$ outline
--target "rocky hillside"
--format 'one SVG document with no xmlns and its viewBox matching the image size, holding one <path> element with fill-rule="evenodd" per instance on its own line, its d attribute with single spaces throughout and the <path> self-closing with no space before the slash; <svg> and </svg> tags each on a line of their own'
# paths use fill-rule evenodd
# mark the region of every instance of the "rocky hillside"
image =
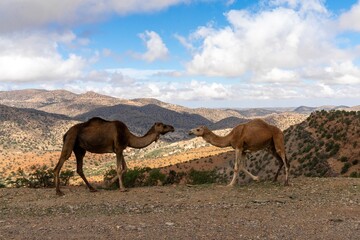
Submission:
<svg viewBox="0 0 360 240">
<path fill-rule="evenodd" d="M 44 90 L 29 89 L 27 90 L 5 91 L 0 92 L 0 103 L 9 106 L 21 108 L 28 108 L 35 109 L 51 113 L 56 113 L 70 116 L 74 116 L 91 110 L 98 107 L 109 106 L 122 103 L 126 104 L 130 101 L 115 98 L 95 93 L 96 92 L 89 92 L 82 94 L 77 94 L 63 90 L 56 90 L 52 91 Z"/>
<path fill-rule="evenodd" d="M 226 110 L 218 109 L 196 108 L 192 109 L 177 105 L 163 102 L 156 99 L 148 98 L 131 99 L 131 100 L 116 98 L 92 92 L 87 92 L 83 94 L 77 94 L 63 90 L 55 90 L 51 91 L 47 90 L 31 89 L 25 89 L 27 90 L 4 91 L 0 91 L 0 104 L 21 108 L 30 108 L 48 112 L 62 114 L 73 117 L 73 116 L 80 115 L 97 108 L 113 106 L 119 104 L 139 107 L 147 105 L 156 105 L 166 109 L 180 113 L 201 115 L 212 122 L 215 122 L 231 116 L 244 117 L 238 112 L 230 109 Z"/>
<path fill-rule="evenodd" d="M 360 112 L 332 111 L 328 112 L 323 110 L 311 114 L 303 123 L 291 127 L 285 132 L 286 142 L 286 146 L 289 153 L 288 155 L 292 162 L 292 171 L 294 175 L 321 176 L 331 176 L 340 174 L 348 176 L 355 172 L 360 172 L 360 119 Z"/>
<path fill-rule="evenodd" d="M 334 111 L 327 112 L 323 110 L 312 113 L 306 120 L 299 124 L 293 125 L 284 131 L 287 156 L 291 164 L 291 176 L 298 176 L 303 175 L 320 177 L 327 176 L 336 176 L 340 175 L 347 176 L 360 176 L 360 112 Z M 258 175 L 263 179 L 272 179 L 277 169 L 277 162 L 274 157 L 265 151 L 259 151 L 248 156 L 247 166 L 251 172 Z M 196 166 L 210 165 L 209 162 L 213 162 L 219 171 L 230 173 L 234 156 L 234 152 L 229 149 L 229 152 L 214 156 L 198 159 L 196 164 L 189 162 L 183 168 L 187 169 Z M 241 175 L 243 179 L 247 179 L 242 173 Z"/>
<path fill-rule="evenodd" d="M 21 109 L 0 105 L 0 149 L 3 155 L 10 151 L 30 152 L 41 151 L 57 150 L 61 149 L 63 135 L 70 126 L 77 122 L 66 116 L 57 114 L 52 114 L 32 109 Z"/>
<path fill-rule="evenodd" d="M 88 92 L 83 94 L 77 94 L 63 90 L 55 90 L 51 91 L 47 90 L 29 89 L 24 90 L 8 91 L 0 91 L 0 104 L 21 108 L 30 108 L 48 112 L 61 114 L 73 117 L 79 115 L 84 114 L 97 108 L 114 106 L 119 104 L 140 107 L 148 105 L 154 105 L 182 114 L 195 115 L 199 115 L 213 123 L 231 117 L 235 117 L 241 119 L 248 118 L 261 117 L 261 118 L 286 112 L 295 113 L 293 108 L 277 108 L 265 109 L 261 108 L 251 109 L 244 109 L 240 110 L 236 109 L 220 109 L 198 108 L 189 108 L 178 105 L 163 102 L 156 99 L 148 98 L 131 99 L 131 100 L 116 98 L 92 92 Z M 303 114 L 308 115 L 309 111 Z"/>
<path fill-rule="evenodd" d="M 197 114 L 181 113 L 161 107 L 157 105 L 152 104 L 141 106 L 121 105 L 123 104 L 109 107 L 98 108 L 81 115 L 74 117 L 78 120 L 85 121 L 95 116 L 99 116 L 109 120 L 119 120 L 125 123 L 129 128 L 132 131 L 139 134 L 143 134 L 156 122 L 161 122 L 175 126 L 176 132 L 172 136 L 172 140 L 181 140 L 185 138 L 187 134 L 185 134 L 190 129 L 200 125 L 212 125 L 211 121 Z"/>
</svg>

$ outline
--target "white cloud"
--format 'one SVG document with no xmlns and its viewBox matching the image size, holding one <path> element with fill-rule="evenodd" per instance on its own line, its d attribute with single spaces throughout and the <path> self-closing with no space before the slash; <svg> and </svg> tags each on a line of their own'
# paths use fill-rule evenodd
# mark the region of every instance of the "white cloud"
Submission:
<svg viewBox="0 0 360 240">
<path fill-rule="evenodd" d="M 177 4 L 186 3 L 190 2 L 190 0 L 149 0 L 145 1 L 141 0 L 129 0 L 125 1 L 111 0 L 39 0 L 18 0 L 14 1 L 0 1 L 0 32 L 8 32 L 22 30 L 26 30 L 44 26 L 54 23 L 61 26 L 77 25 L 83 23 L 95 22 L 113 14 L 118 14 L 123 15 L 133 13 L 158 11 Z"/>
<path fill-rule="evenodd" d="M 187 50 L 192 51 L 194 50 L 194 47 L 185 37 L 178 34 L 174 34 L 175 39 L 177 39 L 180 43 L 180 44 L 184 46 Z"/>
<path fill-rule="evenodd" d="M 135 79 L 141 80 L 145 80 L 150 79 L 155 76 L 163 76 L 161 75 L 170 76 L 174 76 L 176 71 L 169 69 L 163 70 L 165 69 L 151 69 L 143 70 L 145 69 L 125 68 L 117 68 L 115 69 L 107 69 L 106 71 L 110 73 L 119 73 L 125 76 Z"/>
<path fill-rule="evenodd" d="M 289 70 L 285 70 L 277 68 L 274 68 L 270 70 L 265 72 L 259 72 L 255 73 L 252 79 L 255 82 L 276 82 L 280 83 L 283 82 L 287 83 L 291 82 L 295 82 L 300 79 L 299 78 L 298 74 L 294 71 Z"/>
<path fill-rule="evenodd" d="M 286 5 L 291 8 L 293 9 L 297 9 L 301 12 L 307 12 L 311 11 L 321 13 L 326 13 L 328 12 L 324 4 L 326 0 L 269 0 L 269 5 L 277 6 L 281 6 Z"/>
<path fill-rule="evenodd" d="M 192 60 L 185 65 L 189 74 L 222 77 L 239 77 L 243 80 L 258 82 L 292 82 L 308 80 L 321 81 L 331 84 L 345 83 L 350 85 L 359 83 L 358 73 L 360 69 L 354 62 L 360 52 L 355 48 L 341 48 L 336 45 L 336 39 L 337 35 L 336 22 L 325 8 L 324 1 L 301 0 L 275 0 L 259 11 L 255 12 L 247 10 L 232 10 L 225 14 L 230 25 L 218 29 L 212 25 L 200 27 L 188 37 L 189 41 L 201 41 L 201 46 L 193 53 Z M 342 16 L 350 15 L 354 18 L 358 16 L 356 6 Z M 332 72 L 323 71 L 327 67 L 332 68 Z"/>
<path fill-rule="evenodd" d="M 83 67 L 86 65 L 86 60 L 79 56 L 74 54 L 64 57 L 59 52 L 59 44 L 69 44 L 75 40 L 75 35 L 71 32 L 67 32 L 62 34 L 32 33 L 13 34 L 0 36 L 0 81 L 5 81 L 9 82 L 14 81 L 22 82 L 33 81 L 45 81 L 58 80 L 65 81 L 81 77 Z"/>
<path fill-rule="evenodd" d="M 339 25 L 340 29 L 346 30 L 350 30 L 360 32 L 360 2 L 359 2 L 353 6 L 348 12 L 343 13 L 340 17 L 339 21 Z"/>
<path fill-rule="evenodd" d="M 146 46 L 147 50 L 145 53 L 140 55 L 140 58 L 148 62 L 152 62 L 156 60 L 163 59 L 167 57 L 169 52 L 168 49 L 164 43 L 161 38 L 156 32 L 152 31 L 146 31 L 138 36 L 140 36 L 140 37 L 144 42 Z"/>
</svg>

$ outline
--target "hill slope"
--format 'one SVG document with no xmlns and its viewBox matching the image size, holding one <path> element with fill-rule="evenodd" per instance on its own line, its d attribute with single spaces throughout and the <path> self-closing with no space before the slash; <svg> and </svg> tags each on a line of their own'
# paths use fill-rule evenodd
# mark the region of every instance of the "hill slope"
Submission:
<svg viewBox="0 0 360 240">
<path fill-rule="evenodd" d="M 109 120 L 119 120 L 124 122 L 128 126 L 130 130 L 136 133 L 143 134 L 156 122 L 161 122 L 175 126 L 176 132 L 172 134 L 172 139 L 184 139 L 185 132 L 186 132 L 191 128 L 201 125 L 208 125 L 213 123 L 205 118 L 197 114 L 181 113 L 164 108 L 157 105 L 151 104 L 143 106 L 120 105 L 98 108 L 81 115 L 76 116 L 76 120 L 85 121 L 95 116 L 99 116 Z M 170 136 L 164 135 L 165 138 Z"/>
<path fill-rule="evenodd" d="M 60 148 L 62 144 L 62 136 L 70 126 L 77 123 L 66 116 L 57 114 L 52 114 L 32 109 L 21 109 L 0 105 L 0 148 L 3 152 L 2 155 L 6 154 L 10 151 L 30 152 L 32 151 L 55 150 Z"/>
<path fill-rule="evenodd" d="M 327 112 L 323 110 L 311 114 L 304 122 L 292 126 L 284 131 L 285 137 L 285 146 L 291 166 L 290 172 L 292 176 L 298 176 L 302 175 L 309 176 L 335 176 L 339 175 L 348 176 L 360 176 L 360 127 L 360 112 L 334 111 Z M 253 174 L 257 174 L 263 179 L 272 179 L 277 169 L 277 162 L 274 157 L 265 151 L 259 151 L 259 152 L 248 155 L 247 167 Z M 209 165 L 206 169 L 212 168 L 209 162 L 213 162 L 218 169 L 224 172 L 231 173 L 234 156 L 234 151 L 231 150 L 218 156 L 214 156 L 197 160 L 198 164 L 187 163 L 186 168 Z M 247 179 L 242 173 L 241 175 L 243 179 Z"/>
<path fill-rule="evenodd" d="M 289 157 L 293 164 L 292 170 L 295 175 L 322 176 L 328 176 L 341 174 L 347 176 L 354 172 L 360 172 L 360 150 L 359 146 L 360 142 L 360 112 L 332 111 L 319 111 L 311 114 L 303 123 L 291 127 L 284 133 L 287 140 L 286 146 L 290 154 Z"/>
</svg>

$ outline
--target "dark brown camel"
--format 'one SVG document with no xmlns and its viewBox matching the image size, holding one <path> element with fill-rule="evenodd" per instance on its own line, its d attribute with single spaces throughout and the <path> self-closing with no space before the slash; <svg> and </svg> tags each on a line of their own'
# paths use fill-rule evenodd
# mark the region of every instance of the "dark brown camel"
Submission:
<svg viewBox="0 0 360 240">
<path fill-rule="evenodd" d="M 263 149 L 269 148 L 274 156 L 279 162 L 279 167 L 274 179 L 275 182 L 284 164 L 286 176 L 285 179 L 285 185 L 288 185 L 289 166 L 290 166 L 286 157 L 283 132 L 275 126 L 268 124 L 260 119 L 255 119 L 246 123 L 238 125 L 226 136 L 222 137 L 215 134 L 206 127 L 202 126 L 191 130 L 189 134 L 193 134 L 197 136 L 201 136 L 206 142 L 218 147 L 228 147 L 230 146 L 235 149 L 234 173 L 233 178 L 229 185 L 229 186 L 233 186 L 236 182 L 238 176 L 239 168 L 254 180 L 258 180 L 258 176 L 255 176 L 246 170 L 245 165 L 245 161 L 246 153 L 256 151 Z"/>
<path fill-rule="evenodd" d="M 60 183 L 59 176 L 60 170 L 64 163 L 70 156 L 73 151 L 77 162 L 77 172 L 81 177 L 91 192 L 97 191 L 88 182 L 83 172 L 83 161 L 86 151 L 94 153 L 115 153 L 117 161 L 117 176 L 110 182 L 114 182 L 118 178 L 121 191 L 126 191 L 122 179 L 122 175 L 127 169 L 126 163 L 124 159 L 123 152 L 126 147 L 139 148 L 143 148 L 158 140 L 160 135 L 175 131 L 174 130 L 173 126 L 162 124 L 164 123 L 155 123 L 145 135 L 141 137 L 138 137 L 132 134 L 124 123 L 119 121 L 107 121 L 97 117 L 95 117 L 83 123 L 76 124 L 69 129 L 64 136 L 63 141 L 63 147 L 59 161 L 54 170 L 55 177 L 56 193 L 58 195 L 64 195 L 60 190 Z"/>
</svg>

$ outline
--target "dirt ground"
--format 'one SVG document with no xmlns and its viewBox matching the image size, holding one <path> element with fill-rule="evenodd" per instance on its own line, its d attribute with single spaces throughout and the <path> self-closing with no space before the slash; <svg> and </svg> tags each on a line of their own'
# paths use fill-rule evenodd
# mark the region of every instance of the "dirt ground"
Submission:
<svg viewBox="0 0 360 240">
<path fill-rule="evenodd" d="M 91 193 L 81 185 L 62 188 L 66 196 L 59 197 L 55 195 L 55 189 L 0 189 L 0 239 L 308 239 L 360 239 L 360 179 L 348 178 L 291 178 L 291 186 L 285 187 L 277 183 L 266 182 L 242 184 L 232 189 L 222 185 L 174 186 L 165 186 L 141 188 L 133 188 L 126 192 L 100 190 L 99 192 Z"/>
</svg>

